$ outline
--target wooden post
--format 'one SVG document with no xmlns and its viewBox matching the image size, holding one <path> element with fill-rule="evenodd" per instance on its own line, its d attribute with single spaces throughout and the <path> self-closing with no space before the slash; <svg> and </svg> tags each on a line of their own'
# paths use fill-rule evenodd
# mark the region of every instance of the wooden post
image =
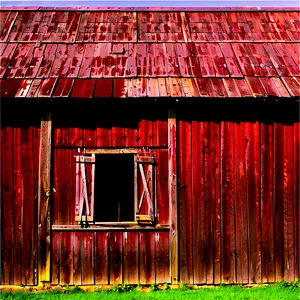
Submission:
<svg viewBox="0 0 300 300">
<path fill-rule="evenodd" d="M 38 277 L 39 285 L 43 285 L 47 282 L 50 282 L 50 241 L 51 237 L 50 226 L 50 201 L 49 201 L 51 192 L 50 187 L 51 159 L 51 145 L 52 123 L 52 117 L 50 112 L 46 116 L 42 117 L 41 123 L 40 134 L 39 164 L 38 194 Z"/>
<path fill-rule="evenodd" d="M 168 185 L 169 198 L 170 212 L 170 259 L 171 284 L 178 284 L 178 279 L 179 274 L 178 269 L 178 214 L 177 209 L 178 205 L 177 196 L 177 159 L 176 134 L 177 136 L 176 127 L 176 113 L 175 109 L 169 109 L 168 116 L 168 172 L 169 176 Z"/>
</svg>

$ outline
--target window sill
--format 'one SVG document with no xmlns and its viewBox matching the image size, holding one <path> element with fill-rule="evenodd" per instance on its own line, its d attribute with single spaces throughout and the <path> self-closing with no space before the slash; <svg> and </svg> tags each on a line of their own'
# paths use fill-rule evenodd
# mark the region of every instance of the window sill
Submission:
<svg viewBox="0 0 300 300">
<path fill-rule="evenodd" d="M 117 223 L 103 223 L 89 224 L 88 227 L 83 227 L 80 225 L 52 225 L 51 229 L 53 230 L 51 231 L 115 231 L 113 230 L 120 231 L 129 231 L 133 230 L 138 231 L 159 231 L 166 230 L 166 231 L 170 230 L 170 225 L 168 224 L 158 224 L 154 226 L 146 225 L 144 226 L 140 225 L 136 222 L 121 222 Z"/>
</svg>

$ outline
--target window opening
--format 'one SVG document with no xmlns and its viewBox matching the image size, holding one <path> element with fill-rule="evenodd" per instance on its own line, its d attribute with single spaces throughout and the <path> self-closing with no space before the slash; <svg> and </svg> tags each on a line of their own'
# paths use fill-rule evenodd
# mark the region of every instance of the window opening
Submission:
<svg viewBox="0 0 300 300">
<path fill-rule="evenodd" d="M 101 154 L 96 155 L 95 182 L 94 219 L 95 222 L 129 222 L 135 220 L 134 211 L 134 154 Z"/>
</svg>

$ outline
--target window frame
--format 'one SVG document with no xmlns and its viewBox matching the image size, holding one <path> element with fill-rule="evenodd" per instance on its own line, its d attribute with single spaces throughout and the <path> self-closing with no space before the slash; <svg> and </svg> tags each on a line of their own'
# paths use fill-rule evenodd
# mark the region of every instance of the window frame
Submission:
<svg viewBox="0 0 300 300">
<path fill-rule="evenodd" d="M 116 148 L 112 149 L 86 148 L 78 148 L 78 154 L 75 155 L 76 161 L 76 189 L 75 196 L 77 200 L 79 196 L 78 192 L 80 185 L 77 174 L 78 170 L 78 162 L 82 163 L 83 157 L 87 158 L 87 162 L 91 162 L 95 165 L 92 167 L 93 178 L 92 183 L 93 188 L 92 192 L 91 207 L 92 214 L 91 217 L 85 218 L 75 215 L 75 221 L 82 227 L 89 227 L 96 225 L 106 227 L 134 227 L 149 226 L 153 227 L 157 225 L 157 203 L 156 180 L 156 171 L 155 148 Z M 134 221 L 110 222 L 98 222 L 94 220 L 94 207 L 95 177 L 96 155 L 102 155 L 133 154 L 134 162 L 134 176 L 133 180 L 134 188 Z M 150 193 L 151 198 L 147 200 L 147 204 L 152 203 L 152 215 L 149 216 L 149 212 L 150 208 L 148 208 L 148 215 L 137 215 L 137 209 L 141 202 L 142 197 L 138 200 L 140 194 L 139 187 L 139 178 L 138 174 L 140 173 L 140 177 L 144 175 L 142 179 L 143 184 L 142 186 L 143 190 L 142 194 L 144 194 L 144 190 L 146 190 L 146 186 L 149 188 L 147 184 L 147 174 L 149 170 L 145 173 L 142 164 L 149 164 L 150 171 L 153 182 L 152 183 L 152 187 Z M 147 197 L 147 191 L 145 191 Z"/>
</svg>

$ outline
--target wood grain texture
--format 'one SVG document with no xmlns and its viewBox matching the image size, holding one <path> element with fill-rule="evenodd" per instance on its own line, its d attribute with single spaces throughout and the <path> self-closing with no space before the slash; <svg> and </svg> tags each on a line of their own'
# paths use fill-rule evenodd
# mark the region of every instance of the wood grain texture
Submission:
<svg viewBox="0 0 300 300">
<path fill-rule="evenodd" d="M 246 182 L 246 174 L 245 151 L 244 128 L 244 124 L 238 123 L 240 124 L 234 123 L 234 168 L 235 188 L 234 186 L 235 194 L 235 207 L 236 215 L 235 213 L 236 227 L 236 257 L 237 283 L 249 283 L 248 254 L 248 212 Z"/>
<path fill-rule="evenodd" d="M 270 282 L 275 281 L 274 247 L 274 225 L 273 212 L 274 208 L 273 197 L 273 166 L 274 152 L 273 145 L 274 141 L 273 136 L 273 129 L 271 125 L 265 124 L 261 124 L 261 196 L 262 232 L 262 256 L 261 260 L 262 266 L 262 282 Z"/>
<path fill-rule="evenodd" d="M 192 252 L 192 229 L 190 216 L 192 211 L 191 194 L 191 142 L 190 138 L 191 132 L 191 123 L 185 120 L 183 121 L 179 121 L 178 126 L 178 146 L 181 151 L 178 159 L 180 167 L 178 171 L 180 183 L 178 188 L 179 204 L 179 217 L 180 229 L 179 254 L 180 276 L 180 280 L 184 282 L 193 283 Z"/>
<path fill-rule="evenodd" d="M 204 157 L 203 153 L 204 151 L 203 122 L 193 121 L 192 126 L 192 195 L 193 230 L 198 233 L 193 235 L 193 264 L 194 268 L 193 272 L 194 280 L 194 284 L 206 283 L 206 267 L 205 238 L 205 227 L 204 204 L 204 169 Z"/>
<path fill-rule="evenodd" d="M 234 185 L 233 162 L 233 124 L 230 122 L 221 122 L 221 157 L 222 161 L 221 179 L 222 185 L 221 190 L 222 196 L 222 212 L 223 224 L 222 229 L 223 233 L 222 242 L 222 281 L 226 283 L 236 282 L 236 270 L 235 229 L 235 217 L 234 194 Z"/>
<path fill-rule="evenodd" d="M 50 281 L 50 247 L 51 243 L 50 220 L 50 203 L 49 199 L 51 192 L 50 174 L 51 170 L 51 147 L 52 125 L 52 117 L 49 113 L 45 118 L 41 120 L 41 124 L 39 162 L 39 172 L 38 195 L 38 222 L 39 226 L 38 235 L 38 253 L 39 261 L 38 265 L 39 269 L 38 270 L 39 282 Z"/>
<path fill-rule="evenodd" d="M 124 265 L 123 268 L 124 276 L 123 280 L 124 282 L 129 284 L 133 284 L 139 281 L 139 265 L 138 261 L 139 249 L 139 233 L 137 232 L 124 232 L 123 235 L 123 247 L 124 251 L 123 258 Z"/>
<path fill-rule="evenodd" d="M 155 266 L 156 262 L 155 249 L 155 233 L 153 232 L 140 232 L 139 235 L 139 269 L 140 267 L 139 274 L 139 282 L 142 284 L 151 284 L 155 282 L 155 276 L 156 270 Z"/>
<path fill-rule="evenodd" d="M 178 197 L 177 190 L 178 192 L 177 183 L 177 163 L 176 165 L 177 157 L 177 131 L 176 116 L 176 112 L 169 110 L 168 129 L 168 190 L 169 198 L 169 218 L 171 226 L 170 237 L 170 247 L 171 279 L 172 283 L 177 283 L 179 279 L 179 265 L 178 267 L 179 260 L 178 253 L 179 249 L 178 238 L 179 235 L 178 230 Z M 162 157 L 161 162 L 162 164 Z"/>
</svg>

